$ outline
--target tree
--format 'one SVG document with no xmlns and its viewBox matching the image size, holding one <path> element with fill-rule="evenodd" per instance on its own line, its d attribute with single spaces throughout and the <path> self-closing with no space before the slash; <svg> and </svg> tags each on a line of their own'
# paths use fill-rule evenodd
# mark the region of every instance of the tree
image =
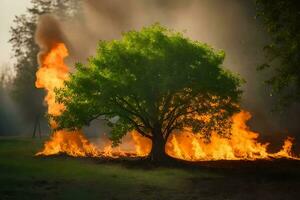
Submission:
<svg viewBox="0 0 300 200">
<path fill-rule="evenodd" d="M 238 104 L 241 93 L 240 87 L 241 79 L 221 67 L 225 56 L 223 51 L 217 52 L 207 45 L 185 38 L 182 34 L 167 29 L 158 24 L 143 28 L 140 32 L 132 31 L 123 34 L 122 40 L 100 41 L 95 56 L 90 58 L 87 66 L 79 63 L 76 66 L 77 71 L 71 75 L 70 80 L 66 81 L 64 88 L 57 89 L 57 101 L 65 105 L 62 115 L 58 116 L 51 116 L 59 125 L 58 129 L 79 129 L 100 116 L 104 118 L 112 129 L 111 138 L 115 145 L 129 131 L 136 129 L 142 136 L 152 139 L 152 148 L 150 156 L 153 161 L 161 161 L 166 159 L 165 144 L 171 132 L 190 127 L 196 133 L 200 132 L 208 136 L 212 131 L 216 131 L 223 135 L 229 127 L 229 117 L 239 109 Z"/>
<path fill-rule="evenodd" d="M 38 67 L 37 56 L 39 51 L 39 47 L 35 42 L 35 33 L 39 17 L 42 15 L 51 13 L 62 19 L 75 15 L 77 9 L 78 9 L 80 1 L 62 0 L 64 1 L 50 0 L 32 0 L 31 2 L 32 6 L 27 9 L 27 14 L 23 14 L 15 17 L 14 24 L 11 28 L 11 37 L 9 42 L 12 44 L 12 50 L 14 53 L 14 57 L 16 61 L 15 65 L 16 75 L 13 81 L 12 95 L 17 103 L 18 106 L 22 112 L 24 118 L 30 121 L 34 121 L 37 116 L 45 112 L 43 104 L 44 92 L 35 88 L 36 72 Z"/>
<path fill-rule="evenodd" d="M 256 0 L 257 14 L 262 20 L 264 25 L 270 36 L 270 43 L 263 48 L 266 54 L 267 61 L 259 67 L 260 70 L 270 68 L 274 69 L 271 77 L 265 82 L 273 89 L 272 94 L 279 95 L 279 106 L 287 106 L 300 101 L 300 23 L 300 2 L 297 0 L 278 0 L 274 1 L 268 0 Z"/>
<path fill-rule="evenodd" d="M 4 64 L 0 66 L 0 120 L 0 135 L 15 134 L 19 128 L 20 127 L 16 126 L 16 121 L 12 122 L 17 116 L 16 115 L 13 111 L 9 96 L 10 95 L 8 95 L 11 89 L 11 84 L 13 76 L 13 72 L 8 64 Z"/>
</svg>

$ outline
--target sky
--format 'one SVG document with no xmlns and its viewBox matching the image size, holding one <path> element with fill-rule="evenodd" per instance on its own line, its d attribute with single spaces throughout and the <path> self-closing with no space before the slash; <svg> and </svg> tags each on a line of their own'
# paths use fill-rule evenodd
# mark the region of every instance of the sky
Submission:
<svg viewBox="0 0 300 200">
<path fill-rule="evenodd" d="M 30 5 L 30 0 L 0 0 L 0 53 L 0 68 L 2 68 L 4 63 L 8 63 L 12 64 L 13 61 L 11 57 L 12 53 L 11 51 L 11 47 L 8 41 L 10 38 L 10 32 L 9 34 L 10 27 L 13 23 L 14 16 L 17 15 L 22 14 L 26 12 L 26 8 Z"/>
</svg>

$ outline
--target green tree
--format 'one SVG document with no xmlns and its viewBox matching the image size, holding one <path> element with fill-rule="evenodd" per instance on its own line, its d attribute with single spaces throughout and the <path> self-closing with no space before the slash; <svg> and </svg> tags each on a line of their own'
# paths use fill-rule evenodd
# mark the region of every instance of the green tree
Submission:
<svg viewBox="0 0 300 200">
<path fill-rule="evenodd" d="M 17 120 L 13 121 L 12 119 L 16 119 L 16 117 L 17 117 L 13 111 L 10 99 L 9 93 L 11 89 L 11 85 L 13 77 L 13 72 L 11 67 L 7 64 L 4 64 L 0 66 L 0 120 L 0 135 L 2 135 L 15 134 L 17 131 L 19 127 L 15 125 Z"/>
<path fill-rule="evenodd" d="M 165 144 L 170 134 L 185 127 L 190 127 L 196 133 L 200 132 L 208 136 L 211 131 L 216 131 L 223 135 L 230 124 L 229 116 L 238 110 L 238 103 L 242 92 L 239 88 L 241 81 L 238 77 L 223 69 L 224 51 L 217 52 L 207 45 L 185 38 L 182 34 L 167 29 L 160 25 L 156 24 L 149 27 L 144 28 L 139 32 L 133 31 L 123 34 L 122 40 L 106 41 L 100 41 L 97 50 L 97 54 L 89 59 L 89 63 L 86 66 L 80 63 L 76 65 L 77 70 L 65 84 L 64 88 L 57 89 L 57 101 L 65 105 L 65 109 L 61 116 L 52 116 L 59 124 L 59 129 L 77 129 L 89 124 L 89 122 L 101 116 L 107 120 L 108 124 L 112 129 L 111 138 L 115 145 L 129 131 L 135 129 L 142 135 L 152 140 L 152 149 L 150 156 L 153 161 L 160 161 L 166 159 Z"/>
<path fill-rule="evenodd" d="M 11 38 L 9 42 L 12 44 L 12 50 L 14 53 L 14 57 L 16 61 L 15 65 L 16 75 L 13 81 L 12 95 L 17 103 L 18 107 L 22 112 L 24 118 L 30 121 L 35 120 L 36 116 L 40 115 L 45 112 L 45 109 L 43 103 L 44 94 L 42 90 L 37 90 L 35 87 L 35 82 L 36 78 L 35 74 L 38 68 L 37 55 L 39 51 L 39 47 L 35 42 L 35 33 L 39 17 L 44 14 L 53 14 L 62 19 L 75 15 L 77 9 L 78 9 L 80 1 L 64 0 L 60 1 L 52 0 L 31 0 L 31 7 L 27 9 L 27 13 L 15 17 L 14 24 L 11 28 Z"/>
<path fill-rule="evenodd" d="M 279 96 L 279 106 L 287 106 L 300 101 L 300 27 L 300 1 L 296 0 L 278 0 L 274 1 L 270 0 L 256 0 L 257 13 L 258 17 L 262 20 L 265 27 L 270 36 L 270 43 L 263 48 L 266 54 L 267 61 L 259 67 L 260 70 L 272 67 L 272 76 L 265 82 L 272 87 L 272 94 Z"/>
</svg>

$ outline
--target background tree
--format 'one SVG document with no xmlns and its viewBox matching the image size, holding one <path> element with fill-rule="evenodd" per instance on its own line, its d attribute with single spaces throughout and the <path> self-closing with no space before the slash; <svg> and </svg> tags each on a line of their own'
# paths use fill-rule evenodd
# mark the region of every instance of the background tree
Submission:
<svg viewBox="0 0 300 200">
<path fill-rule="evenodd" d="M 270 0 L 256 0 L 257 11 L 258 15 L 262 20 L 266 29 L 271 36 L 269 44 L 264 47 L 267 59 L 267 62 L 259 67 L 260 70 L 271 67 L 273 69 L 271 78 L 265 82 L 273 88 L 272 94 L 279 94 L 279 106 L 286 106 L 291 104 L 291 103 L 300 101 L 300 27 L 300 1 L 296 0 L 278 0 L 274 1 Z"/>
<path fill-rule="evenodd" d="M 15 133 L 18 131 L 18 127 L 16 127 L 12 120 L 13 119 L 17 120 L 18 118 L 12 107 L 13 106 L 10 100 L 10 95 L 9 95 L 11 88 L 13 77 L 13 72 L 11 67 L 7 64 L 3 64 L 0 68 L 0 120 L 0 135 L 5 135 Z"/>
<path fill-rule="evenodd" d="M 35 74 L 38 68 L 37 55 L 39 51 L 39 47 L 35 42 L 35 33 L 39 17 L 44 14 L 53 14 L 62 19 L 75 15 L 77 9 L 78 11 L 80 1 L 64 0 L 59 1 L 55 0 L 31 0 L 31 7 L 27 9 L 27 13 L 15 17 L 14 24 L 11 28 L 11 38 L 9 42 L 12 44 L 12 50 L 16 61 L 15 65 L 16 75 L 13 81 L 12 95 L 22 113 L 24 119 L 33 122 L 38 115 L 42 116 L 45 111 L 43 104 L 44 92 L 35 88 L 35 82 L 36 78 Z"/>
<path fill-rule="evenodd" d="M 217 52 L 207 45 L 184 37 L 181 33 L 173 32 L 157 24 L 147 28 L 143 28 L 140 32 L 132 31 L 124 34 L 122 39 L 109 42 L 104 41 L 100 42 L 95 56 L 90 58 L 87 66 L 77 63 L 77 70 L 65 84 L 65 88 L 57 90 L 58 102 L 63 103 L 66 107 L 61 116 L 52 116 L 58 123 L 60 128 L 76 129 L 89 124 L 92 120 L 101 116 L 105 118 L 112 129 L 110 138 L 116 143 L 129 131 L 135 129 L 142 135 L 152 140 L 152 150 L 150 154 L 153 161 L 160 161 L 165 159 L 165 144 L 171 132 L 190 127 L 196 133 L 202 132 L 208 138 L 212 130 L 222 134 L 228 133 L 230 122 L 229 117 L 238 110 L 238 103 L 242 92 L 239 88 L 241 81 L 238 77 L 223 69 L 224 51 Z"/>
</svg>

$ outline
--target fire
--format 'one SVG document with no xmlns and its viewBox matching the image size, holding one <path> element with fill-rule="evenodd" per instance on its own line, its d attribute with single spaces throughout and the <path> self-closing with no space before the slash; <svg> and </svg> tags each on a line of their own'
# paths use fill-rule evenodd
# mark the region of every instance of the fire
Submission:
<svg viewBox="0 0 300 200">
<path fill-rule="evenodd" d="M 63 87 L 64 81 L 68 79 L 69 70 L 67 65 L 65 65 L 64 60 L 68 55 L 68 51 L 63 43 L 59 43 L 55 45 L 51 49 L 48 53 L 41 55 L 41 66 L 36 74 L 37 79 L 35 84 L 37 88 L 44 88 L 47 92 L 47 96 L 46 94 L 45 101 L 48 106 L 48 114 L 55 115 L 59 115 L 64 107 L 62 105 L 55 102 L 55 94 L 54 89 L 56 88 Z"/>
<path fill-rule="evenodd" d="M 226 138 L 222 137 L 217 134 L 213 133 L 211 137 L 210 142 L 206 142 L 200 135 L 195 135 L 189 130 L 178 133 L 173 134 L 171 138 L 167 144 L 166 151 L 168 154 L 174 157 L 186 160 L 194 161 L 201 160 L 247 160 L 266 159 L 284 157 L 289 158 L 293 158 L 290 156 L 284 156 L 288 145 L 284 145 L 281 151 L 285 153 L 276 154 L 272 154 L 267 152 L 268 143 L 262 144 L 257 141 L 259 134 L 251 131 L 246 124 L 247 120 L 249 120 L 251 116 L 248 112 L 243 111 L 233 116 L 233 123 L 231 133 L 231 138 Z M 291 139 L 287 139 L 288 142 Z"/>
<path fill-rule="evenodd" d="M 276 158 L 295 158 L 292 154 L 293 138 L 289 137 L 284 141 L 284 143 L 281 150 L 278 152 L 272 155 Z"/>
<path fill-rule="evenodd" d="M 99 155 L 98 149 L 88 141 L 86 137 L 80 132 L 70 132 L 70 133 L 63 131 L 58 131 L 53 134 L 50 141 L 48 141 L 44 144 L 44 148 L 42 151 L 37 153 L 36 155 L 53 155 L 61 153 L 65 153 L 71 156 L 78 157 L 86 157 L 88 156 L 95 157 Z"/>
<path fill-rule="evenodd" d="M 46 141 L 44 145 L 44 149 L 35 155 L 44 155 L 46 156 L 60 154 L 66 154 L 70 156 L 77 157 L 109 157 L 113 158 L 122 157 L 143 157 L 148 155 L 150 151 L 151 147 L 151 142 L 133 131 L 124 138 L 121 145 L 117 147 L 112 147 L 111 141 L 106 137 L 100 138 L 100 139 L 103 144 L 92 144 L 85 136 L 82 132 L 75 132 L 60 131 L 53 133 L 49 141 Z"/>
<path fill-rule="evenodd" d="M 213 132 L 209 142 L 203 139 L 200 134 L 193 134 L 191 130 L 187 129 L 183 131 L 173 133 L 167 141 L 165 149 L 166 153 L 171 156 L 180 159 L 192 161 L 209 160 L 245 160 L 268 159 L 281 158 L 300 159 L 292 154 L 292 147 L 293 143 L 292 138 L 287 137 L 282 147 L 277 153 L 270 153 L 267 151 L 268 143 L 262 143 L 258 142 L 259 134 L 250 130 L 246 123 L 251 117 L 250 113 L 243 111 L 232 117 L 233 123 L 231 131 L 231 138 L 226 138 L 222 137 Z M 136 156 L 141 157 L 147 156 L 151 150 L 151 141 L 147 138 L 141 136 L 138 132 L 134 131 L 127 134 L 123 139 L 120 146 L 113 147 L 108 137 L 101 138 L 103 145 L 98 145 L 89 141 L 81 131 L 59 131 L 52 134 L 51 139 L 44 144 L 44 149 L 35 155 L 52 155 L 64 153 L 71 156 L 78 157 L 119 157 L 123 156 L 132 157 Z M 64 81 L 68 79 L 69 69 L 64 63 L 64 59 L 69 55 L 67 49 L 63 43 L 58 43 L 52 47 L 50 51 L 42 56 L 41 66 L 36 74 L 37 78 L 36 83 L 36 88 L 44 88 L 47 92 L 45 100 L 48 106 L 48 113 L 52 115 L 59 115 L 65 107 L 55 101 L 55 88 L 63 87 Z M 50 122 L 50 125 L 55 128 L 55 122 Z"/>
</svg>

